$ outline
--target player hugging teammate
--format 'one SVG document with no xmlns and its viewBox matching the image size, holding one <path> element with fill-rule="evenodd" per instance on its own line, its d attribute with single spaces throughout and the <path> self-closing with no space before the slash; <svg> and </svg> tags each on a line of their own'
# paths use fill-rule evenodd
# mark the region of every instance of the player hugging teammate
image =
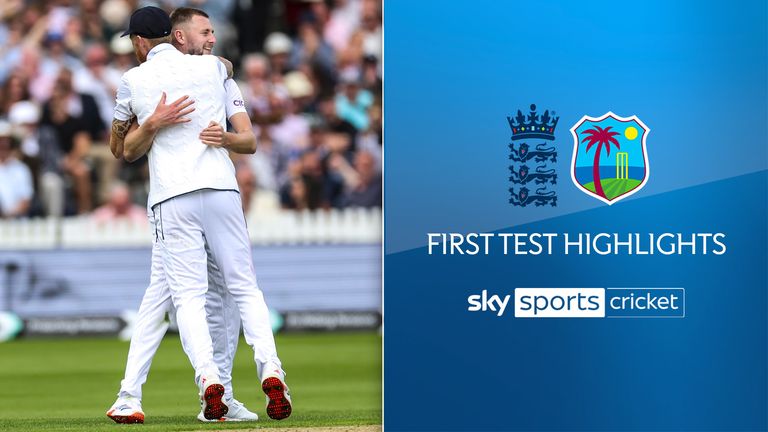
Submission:
<svg viewBox="0 0 768 432">
<path fill-rule="evenodd" d="M 234 398 L 231 382 L 231 373 L 241 325 L 247 342 L 253 349 L 258 376 L 267 399 L 267 413 L 270 418 L 280 420 L 288 417 L 292 410 L 290 395 L 272 334 L 267 307 L 256 281 L 240 197 L 229 152 L 254 153 L 256 141 L 238 88 L 231 78 L 231 63 L 210 55 L 215 39 L 208 16 L 198 9 L 179 8 L 170 17 L 158 7 L 143 7 L 132 14 L 128 30 L 122 36 L 130 36 L 139 65 L 125 73 L 118 91 L 110 145 L 114 155 L 132 161 L 148 153 L 150 169 L 149 219 L 154 233 L 150 282 L 142 301 L 130 346 L 125 374 L 117 400 L 106 414 L 118 423 L 144 423 L 144 414 L 141 407 L 141 386 L 145 382 L 152 359 L 166 330 L 165 315 L 175 308 L 182 345 L 193 366 L 202 408 L 197 418 L 202 421 L 236 421 L 257 420 L 258 416 Z M 233 132 L 225 131 L 226 119 L 232 124 Z"/>
</svg>

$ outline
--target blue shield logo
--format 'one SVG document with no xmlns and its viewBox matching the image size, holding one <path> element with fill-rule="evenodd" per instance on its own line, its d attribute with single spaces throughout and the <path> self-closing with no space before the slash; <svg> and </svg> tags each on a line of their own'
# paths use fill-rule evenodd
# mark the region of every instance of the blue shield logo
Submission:
<svg viewBox="0 0 768 432">
<path fill-rule="evenodd" d="M 571 176 L 575 185 L 585 193 L 610 205 L 639 191 L 647 182 L 649 175 L 649 168 L 646 144 L 646 140 L 650 130 L 637 116 L 621 117 L 609 112 L 598 118 L 584 116 L 570 130 L 574 140 L 574 147 L 571 168 Z"/>
</svg>

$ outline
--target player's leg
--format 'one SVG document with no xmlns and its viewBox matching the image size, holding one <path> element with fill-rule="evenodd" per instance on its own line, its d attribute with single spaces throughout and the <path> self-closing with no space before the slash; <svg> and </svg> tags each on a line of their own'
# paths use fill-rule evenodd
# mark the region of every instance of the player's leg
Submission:
<svg viewBox="0 0 768 432">
<path fill-rule="evenodd" d="M 221 272 L 209 251 L 208 260 L 208 268 L 209 288 L 206 298 L 206 306 L 209 328 L 213 342 L 214 359 L 220 370 L 220 378 L 225 388 L 225 399 L 229 407 L 229 412 L 219 420 L 232 421 L 253 421 L 258 420 L 258 416 L 249 410 L 240 402 L 234 398 L 231 379 L 233 364 L 240 332 L 240 321 L 239 312 L 231 295 L 227 292 Z M 199 421 L 218 421 L 205 419 L 202 410 L 198 416 Z"/>
<path fill-rule="evenodd" d="M 225 374 L 231 379 L 234 360 L 237 351 L 241 327 L 241 320 L 238 307 L 234 299 L 223 284 L 219 290 L 220 291 L 224 307 L 224 313 L 228 318 L 226 321 L 226 338 L 229 354 L 222 368 L 226 370 Z M 231 394 L 234 398 L 233 390 Z"/>
<path fill-rule="evenodd" d="M 231 321 L 236 320 L 239 327 L 239 314 L 236 318 L 227 313 L 224 305 L 226 290 L 223 277 L 206 244 L 206 251 L 208 255 L 208 290 L 206 296 L 206 311 L 209 329 L 213 345 L 213 352 L 214 360 L 219 369 L 219 377 L 225 388 L 225 396 L 232 399 L 231 374 L 231 364 L 235 355 L 228 337 L 228 330 L 232 326 Z"/>
<path fill-rule="evenodd" d="M 121 383 L 120 395 L 130 395 L 142 399 L 142 386 L 145 382 L 154 356 L 168 328 L 168 324 L 165 318 L 168 311 L 171 306 L 171 298 L 162 269 L 162 257 L 156 256 L 159 252 L 158 248 L 153 248 L 152 266 L 150 284 L 145 293 L 133 326 L 133 331 L 126 365 L 125 376 Z"/>
<path fill-rule="evenodd" d="M 214 364 L 211 338 L 206 318 L 205 299 L 208 286 L 207 273 L 207 258 L 203 238 L 202 217 L 204 213 L 202 196 L 205 192 L 194 192 L 170 199 L 155 206 L 155 215 L 159 233 L 158 242 L 162 250 L 163 264 L 173 303 L 175 307 L 178 327 L 187 354 L 195 370 L 195 377 L 201 392 L 201 397 L 206 419 L 221 418 L 229 409 L 223 400 L 224 388 L 220 381 L 218 367 Z"/>
<path fill-rule="evenodd" d="M 269 314 L 262 291 L 258 287 L 253 267 L 251 248 L 238 193 L 229 191 L 213 191 L 205 195 L 206 205 L 206 216 L 203 222 L 207 241 L 213 257 L 221 270 L 227 286 L 239 309 L 246 341 L 254 349 L 254 358 L 263 388 L 270 401 L 267 410 L 268 414 L 271 418 L 280 419 L 287 417 L 291 413 L 290 397 L 284 381 L 284 373 L 277 353 L 269 319 Z"/>
<path fill-rule="evenodd" d="M 216 191 L 206 195 L 207 211 L 206 218 L 204 222 L 206 239 L 212 256 L 221 270 L 228 290 L 238 306 L 247 343 L 254 349 L 254 359 L 260 370 L 267 363 L 275 363 L 280 366 L 271 329 L 268 310 L 262 293 L 257 284 L 253 267 L 250 243 L 245 225 L 244 218 L 239 202 L 239 193 L 228 191 Z"/>
<path fill-rule="evenodd" d="M 165 276 L 163 271 L 161 251 L 156 241 L 153 241 L 152 256 L 150 276 L 150 283 L 145 292 L 135 321 L 128 354 L 124 377 L 117 400 L 107 412 L 107 416 L 119 423 L 142 423 L 144 419 L 144 414 L 141 408 L 142 386 L 146 380 L 152 360 L 164 336 L 168 326 L 165 320 L 165 316 L 171 305 L 170 293 L 167 287 Z M 154 221 L 150 213 L 149 221 L 154 236 Z"/>
</svg>

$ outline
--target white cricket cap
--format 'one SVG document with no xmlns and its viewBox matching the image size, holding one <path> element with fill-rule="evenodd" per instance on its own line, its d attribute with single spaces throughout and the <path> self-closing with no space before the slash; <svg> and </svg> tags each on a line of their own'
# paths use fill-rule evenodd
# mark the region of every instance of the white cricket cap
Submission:
<svg viewBox="0 0 768 432">
<path fill-rule="evenodd" d="M 299 98 L 309 96 L 311 96 L 314 90 L 314 87 L 310 81 L 304 73 L 299 71 L 294 71 L 285 75 L 284 80 L 284 84 L 290 97 L 293 98 Z"/>
<path fill-rule="evenodd" d="M 267 54 L 271 55 L 285 53 L 290 53 L 293 44 L 291 40 L 288 36 L 283 33 L 279 32 L 273 32 L 267 36 L 264 45 L 264 50 Z"/>
<path fill-rule="evenodd" d="M 124 0 L 106 0 L 101 4 L 99 12 L 102 19 L 109 25 L 114 28 L 121 28 L 128 20 L 132 11 L 130 5 Z"/>
<path fill-rule="evenodd" d="M 111 40 L 110 44 L 110 48 L 113 53 L 119 55 L 131 54 L 134 50 L 130 38 L 122 38 L 118 32 Z"/>
<path fill-rule="evenodd" d="M 8 117 L 10 121 L 13 125 L 34 124 L 38 123 L 40 119 L 40 109 L 34 102 L 28 101 L 20 101 L 15 103 L 10 107 Z"/>
</svg>

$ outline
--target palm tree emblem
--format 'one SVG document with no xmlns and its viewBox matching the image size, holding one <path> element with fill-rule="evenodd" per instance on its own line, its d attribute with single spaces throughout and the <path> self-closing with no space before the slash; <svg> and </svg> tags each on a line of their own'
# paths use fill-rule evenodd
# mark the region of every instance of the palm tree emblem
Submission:
<svg viewBox="0 0 768 432">
<path fill-rule="evenodd" d="M 634 194 L 644 187 L 649 177 L 648 154 L 646 148 L 646 140 L 650 130 L 637 116 L 621 117 L 609 111 L 600 117 L 593 117 L 585 115 L 570 128 L 573 141 L 573 149 L 571 165 L 571 179 L 577 188 L 588 195 L 606 204 L 611 205 Z M 613 146 L 615 151 L 611 152 Z"/>
<path fill-rule="evenodd" d="M 620 149 L 620 145 L 617 139 L 613 138 L 620 133 L 611 130 L 611 125 L 604 129 L 599 126 L 595 125 L 593 129 L 588 129 L 582 132 L 585 136 L 581 142 L 587 142 L 586 150 L 587 154 L 593 146 L 597 143 L 592 170 L 594 188 L 596 194 L 603 198 L 606 198 L 601 182 L 600 173 L 600 158 L 603 148 L 610 157 L 610 152 L 611 144 L 615 145 L 617 149 Z"/>
</svg>

